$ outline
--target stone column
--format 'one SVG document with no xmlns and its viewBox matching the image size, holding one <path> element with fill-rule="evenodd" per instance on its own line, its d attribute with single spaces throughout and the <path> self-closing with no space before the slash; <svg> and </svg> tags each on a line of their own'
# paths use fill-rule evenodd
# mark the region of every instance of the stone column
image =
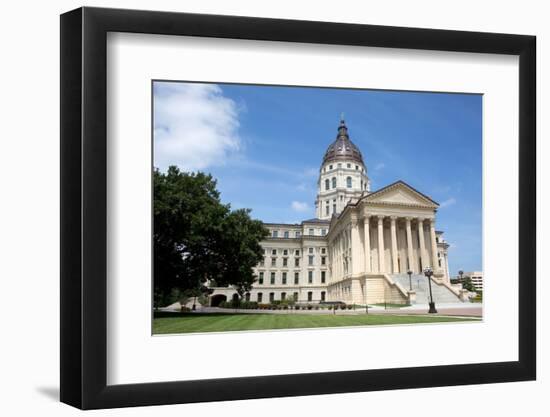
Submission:
<svg viewBox="0 0 550 417">
<path fill-rule="evenodd" d="M 364 221 L 364 240 L 365 244 L 364 245 L 365 251 L 364 255 L 365 259 L 365 272 L 370 274 L 371 270 L 371 259 L 370 236 L 370 218 L 369 216 L 365 216 Z"/>
<path fill-rule="evenodd" d="M 409 266 L 409 270 L 416 271 L 417 267 L 416 262 L 414 262 L 413 251 L 412 238 L 411 223 L 411 219 L 410 217 L 406 217 L 406 228 L 407 250 L 407 254 Z"/>
<path fill-rule="evenodd" d="M 393 273 L 399 273 L 398 253 L 397 248 L 396 220 L 397 218 L 396 216 L 392 216 L 390 217 L 391 221 L 391 246 Z"/>
<path fill-rule="evenodd" d="M 424 236 L 424 229 L 423 225 L 424 219 L 422 218 L 418 218 L 417 221 L 420 248 L 419 246 L 420 256 L 420 258 L 422 262 L 422 268 L 425 268 L 430 265 L 428 265 L 428 261 L 426 255 Z M 422 271 L 419 272 L 422 273 Z"/>
<path fill-rule="evenodd" d="M 361 263 L 361 252 L 359 230 L 359 224 L 357 219 L 353 219 L 351 223 L 351 275 L 355 276 L 361 273 L 362 266 Z"/>
<path fill-rule="evenodd" d="M 431 218 L 433 219 L 430 219 L 430 233 L 432 261 L 432 268 L 434 272 L 434 275 L 436 275 L 436 270 L 439 275 L 441 275 L 441 269 L 439 266 L 437 252 L 437 246 L 435 230 L 435 219 Z"/>
<path fill-rule="evenodd" d="M 384 247 L 384 243 L 383 224 L 383 218 L 382 216 L 378 216 L 378 250 L 379 268 L 379 272 L 385 272 Z"/>
</svg>

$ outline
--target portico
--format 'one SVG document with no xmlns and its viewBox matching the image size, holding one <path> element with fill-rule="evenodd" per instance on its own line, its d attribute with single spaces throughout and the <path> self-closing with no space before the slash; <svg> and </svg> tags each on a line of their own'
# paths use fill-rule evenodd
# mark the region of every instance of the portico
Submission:
<svg viewBox="0 0 550 417">
<path fill-rule="evenodd" d="M 360 198 L 353 204 L 349 204 L 341 215 L 333 219 L 327 239 L 331 248 L 331 263 L 335 280 L 350 276 L 356 276 L 372 273 L 397 274 L 406 273 L 409 269 L 420 274 L 425 267 L 431 266 L 439 277 L 448 276 L 445 272 L 446 265 L 440 261 L 442 253 L 438 254 L 438 243 L 435 228 L 435 212 L 438 204 L 419 193 L 404 182 L 399 181 L 383 189 Z M 352 269 L 346 267 L 351 259 Z"/>
</svg>

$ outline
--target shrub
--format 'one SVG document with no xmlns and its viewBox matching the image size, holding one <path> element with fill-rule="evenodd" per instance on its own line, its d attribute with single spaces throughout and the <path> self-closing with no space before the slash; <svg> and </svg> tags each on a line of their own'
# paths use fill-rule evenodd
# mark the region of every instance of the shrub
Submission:
<svg viewBox="0 0 550 417">
<path fill-rule="evenodd" d="M 317 304 L 314 308 L 315 310 L 319 310 L 319 306 Z"/>
<path fill-rule="evenodd" d="M 328 305 L 328 310 L 332 310 L 333 308 L 333 306 L 332 305 Z"/>
<path fill-rule="evenodd" d="M 340 308 L 341 310 L 345 310 L 346 309 L 346 305 L 344 304 L 342 304 L 341 306 L 340 304 Z"/>
<path fill-rule="evenodd" d="M 349 305 L 347 306 L 348 310 L 351 310 L 353 307 L 353 305 Z"/>
<path fill-rule="evenodd" d="M 309 304 L 307 307 L 308 310 L 311 310 L 312 308 L 311 304 L 310 306 Z"/>
<path fill-rule="evenodd" d="M 181 306 L 181 311 L 182 313 L 186 312 L 190 312 L 191 310 L 191 309 L 185 306 Z"/>
</svg>

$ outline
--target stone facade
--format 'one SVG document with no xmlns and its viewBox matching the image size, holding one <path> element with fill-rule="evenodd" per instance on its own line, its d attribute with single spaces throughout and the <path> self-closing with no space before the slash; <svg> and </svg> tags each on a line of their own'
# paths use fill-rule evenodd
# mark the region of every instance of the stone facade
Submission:
<svg viewBox="0 0 550 417">
<path fill-rule="evenodd" d="M 341 121 L 336 139 L 326 151 L 319 173 L 316 207 L 317 217 L 297 224 L 265 224 L 271 236 L 263 241 L 264 259 L 255 269 L 258 279 L 247 299 L 265 303 L 294 296 L 301 302 L 340 301 L 357 304 L 386 302 L 397 303 L 414 302 L 415 291 L 405 286 L 403 277 L 410 271 L 417 281 L 425 278 L 421 276 L 423 269 L 429 266 L 434 270 L 433 285 L 441 291 L 448 291 L 458 302 L 462 294 L 450 285 L 448 265 L 448 245 L 443 238 L 443 232 L 436 230 L 436 214 L 439 204 L 401 180 L 371 193 L 367 169 L 359 149 L 351 142 L 345 122 Z M 222 295 L 229 299 L 236 293 L 232 288 L 215 288 L 214 295 Z"/>
</svg>

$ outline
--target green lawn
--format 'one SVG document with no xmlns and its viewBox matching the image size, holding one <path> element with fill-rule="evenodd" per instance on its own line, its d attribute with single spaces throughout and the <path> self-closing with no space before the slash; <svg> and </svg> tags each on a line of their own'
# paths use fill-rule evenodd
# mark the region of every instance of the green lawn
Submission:
<svg viewBox="0 0 550 417">
<path fill-rule="evenodd" d="M 156 312 L 153 324 L 153 334 L 169 334 L 203 332 L 216 332 L 246 330 L 257 330 L 303 328 L 378 325 L 405 324 L 468 321 L 480 321 L 475 318 L 459 318 L 436 316 L 425 316 L 411 315 L 407 316 L 385 315 L 335 315 L 329 314 L 325 315 L 307 314 L 271 314 L 193 313 L 178 313 Z"/>
</svg>

